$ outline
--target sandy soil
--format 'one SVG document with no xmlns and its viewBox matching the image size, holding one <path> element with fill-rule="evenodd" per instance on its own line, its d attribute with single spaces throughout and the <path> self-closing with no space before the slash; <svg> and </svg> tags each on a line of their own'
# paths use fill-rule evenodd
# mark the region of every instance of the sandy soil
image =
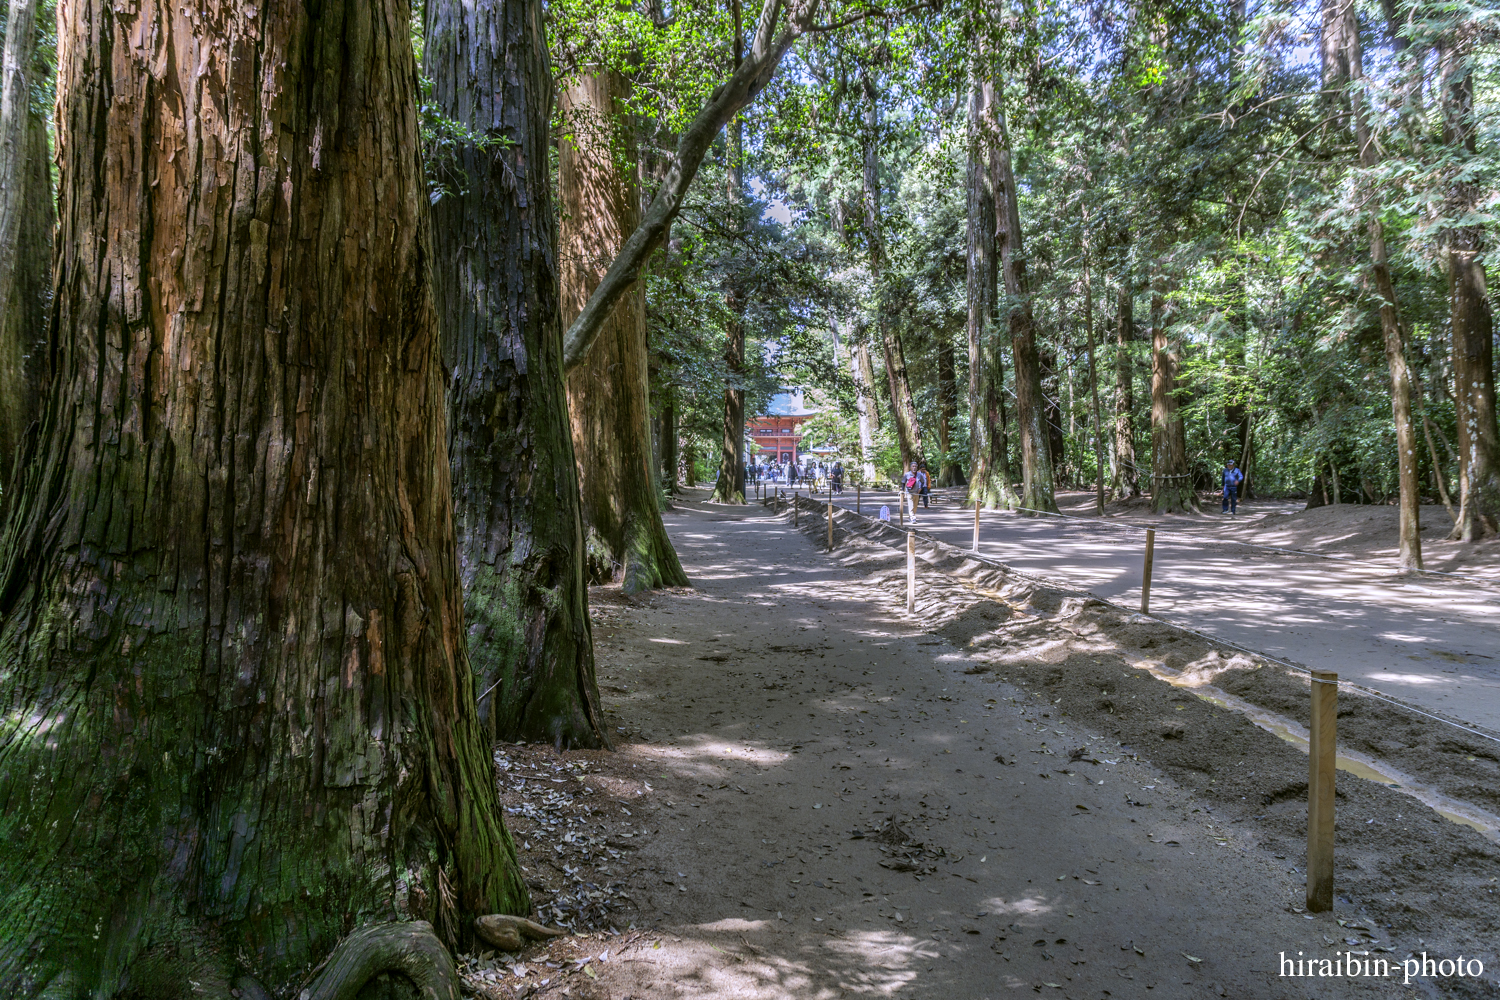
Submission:
<svg viewBox="0 0 1500 1000">
<path fill-rule="evenodd" d="M 607 998 L 766 997 L 1112 997 L 1493 996 L 1498 848 L 1477 832 L 1443 819 L 1399 790 L 1340 774 L 1338 900 L 1333 914 L 1302 913 L 1306 756 L 1289 743 L 1162 677 L 1189 674 L 1273 710 L 1294 710 L 1297 679 L 1066 592 L 992 576 L 934 548 L 924 551 L 917 614 L 904 614 L 904 555 L 848 517 L 833 555 L 820 552 L 821 524 L 797 530 L 768 512 L 685 503 L 667 520 L 695 588 L 630 599 L 603 589 L 592 596 L 601 681 L 617 751 L 556 753 L 544 747 L 498 747 L 501 787 L 540 915 L 581 933 L 513 956 L 468 956 L 465 981 L 481 995 Z M 1482 748 L 1380 717 L 1344 698 L 1340 729 L 1410 768 L 1452 768 L 1451 793 L 1483 798 L 1498 762 Z M 1281 952 L 1292 958 L 1402 960 L 1410 953 L 1485 961 L 1483 981 L 1281 978 Z"/>
<path fill-rule="evenodd" d="M 1202 515 L 1151 515 L 1147 498 L 1106 504 L 1106 519 L 1243 541 L 1263 545 L 1342 556 L 1395 567 L 1398 553 L 1398 507 L 1387 505 L 1330 505 L 1307 510 L 1303 501 L 1257 500 L 1240 504 L 1235 518 L 1223 517 L 1218 497 L 1204 496 Z M 1426 505 L 1420 511 L 1425 570 L 1458 574 L 1481 580 L 1500 582 L 1500 537 L 1468 544 L 1446 539 L 1454 524 L 1442 505 Z M 1071 492 L 1059 495 L 1059 509 L 1072 516 L 1093 517 L 1095 508 L 1092 494 Z"/>
</svg>

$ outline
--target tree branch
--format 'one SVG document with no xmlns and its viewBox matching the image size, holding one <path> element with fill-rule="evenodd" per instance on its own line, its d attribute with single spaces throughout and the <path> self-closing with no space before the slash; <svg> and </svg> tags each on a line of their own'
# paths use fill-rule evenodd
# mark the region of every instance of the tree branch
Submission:
<svg viewBox="0 0 1500 1000">
<path fill-rule="evenodd" d="M 728 80 L 716 89 L 679 140 L 675 158 L 640 224 L 628 239 L 564 337 L 564 366 L 571 370 L 583 361 L 612 309 L 638 278 L 640 269 L 663 240 L 704 157 L 723 126 L 767 85 L 785 53 L 807 29 L 820 0 L 788 3 L 784 0 L 765 0 L 754 38 L 746 56 Z M 789 10 L 784 28 L 778 29 L 784 10 Z"/>
</svg>

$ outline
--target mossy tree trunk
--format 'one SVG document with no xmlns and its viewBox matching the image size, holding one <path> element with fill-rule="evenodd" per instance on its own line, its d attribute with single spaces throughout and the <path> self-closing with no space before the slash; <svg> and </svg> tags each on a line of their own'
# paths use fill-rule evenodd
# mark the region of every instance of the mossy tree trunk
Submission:
<svg viewBox="0 0 1500 1000">
<path fill-rule="evenodd" d="M 447 941 L 461 944 L 475 914 L 528 909 L 474 702 L 456 562 L 438 330 L 431 294 L 428 207 L 421 165 L 408 8 L 404 0 L 328 0 L 317 7 L 204 1 L 193 6 L 78 0 L 60 6 L 58 137 L 61 189 L 54 322 L 59 358 L 40 441 L 0 548 L 0 723 L 0 995 L 223 997 L 241 972 L 286 996 L 353 926 L 414 916 L 432 921 Z"/>
<path fill-rule="evenodd" d="M 628 592 L 666 586 L 685 586 L 688 582 L 663 525 L 651 459 L 648 370 L 644 290 L 638 281 L 616 303 L 583 361 L 567 374 L 568 407 L 586 527 L 603 551 L 605 565 L 593 571 L 595 580 L 614 579 Z M 579 314 L 640 218 L 639 192 L 635 177 L 634 129 L 627 116 L 628 81 L 618 72 L 607 70 L 575 78 L 561 94 L 569 133 L 560 144 L 558 186 L 563 212 L 561 228 L 562 312 L 565 325 Z"/>
<path fill-rule="evenodd" d="M 1159 272 L 1153 275 L 1151 287 L 1152 367 L 1151 394 L 1152 471 L 1152 508 L 1155 513 L 1196 512 L 1199 508 L 1188 466 L 1184 428 L 1177 397 L 1178 352 L 1168 335 L 1164 296 L 1165 279 Z"/>
<path fill-rule="evenodd" d="M 459 570 L 464 592 L 465 622 L 482 723 L 491 738 L 541 740 L 560 746 L 599 746 L 602 726 L 587 608 L 583 534 L 561 356 L 561 319 L 549 152 L 552 81 L 539 0 L 427 0 L 424 65 L 443 115 L 496 142 L 485 149 L 466 144 L 455 151 L 446 193 L 433 207 L 434 286 L 449 384 L 448 412 Z"/>
<path fill-rule="evenodd" d="M 41 0 L 10 0 L 0 77 L 0 492 L 7 490 L 28 428 L 40 421 L 50 373 L 48 314 L 51 295 L 52 234 L 54 217 L 46 111 L 33 105 L 32 89 L 50 70 L 38 57 L 36 11 Z"/>
<path fill-rule="evenodd" d="M 996 240 L 995 149 L 998 144 L 995 83 L 989 59 L 981 55 L 974 56 L 970 72 L 969 127 L 966 182 L 966 328 L 969 369 L 968 384 L 970 435 L 969 499 L 989 508 L 1012 508 L 1019 504 L 1008 479 L 1006 419 L 1003 398 L 1003 364 L 997 323 L 998 307 L 999 256 Z"/>
</svg>

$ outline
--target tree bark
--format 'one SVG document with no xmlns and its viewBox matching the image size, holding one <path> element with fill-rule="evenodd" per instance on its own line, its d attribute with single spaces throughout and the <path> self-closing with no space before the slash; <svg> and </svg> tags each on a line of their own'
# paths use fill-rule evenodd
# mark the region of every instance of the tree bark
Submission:
<svg viewBox="0 0 1500 1000">
<path fill-rule="evenodd" d="M 723 428 L 720 468 L 713 499 L 719 503 L 740 504 L 745 503 L 745 477 L 744 454 L 745 420 L 743 377 L 745 362 L 745 335 L 743 319 L 743 299 L 735 276 L 731 274 L 726 293 L 726 308 L 729 316 L 724 356 L 729 382 L 724 391 Z M 745 194 L 742 167 L 742 119 L 737 118 L 730 127 L 726 193 L 731 204 L 733 232 L 743 233 L 745 226 Z"/>
<path fill-rule="evenodd" d="M 54 221 L 46 115 L 31 106 L 32 83 L 49 71 L 36 57 L 37 28 L 34 20 L 38 0 L 10 0 L 0 75 L 0 495 L 7 492 L 28 428 L 40 421 L 50 375 L 48 312 L 51 296 L 52 233 Z"/>
<path fill-rule="evenodd" d="M 875 298 L 876 324 L 880 333 L 891 402 L 903 472 L 913 460 L 921 464 L 924 460 L 919 420 L 909 380 L 901 337 L 884 300 L 885 255 L 879 172 L 880 160 L 880 116 L 879 95 L 873 78 L 868 72 L 863 75 L 862 86 L 866 102 L 866 120 L 862 139 L 863 193 L 870 276 Z"/>
<path fill-rule="evenodd" d="M 852 323 L 847 345 L 850 357 L 851 377 L 855 386 L 855 405 L 857 415 L 862 483 L 874 483 L 875 474 L 873 434 L 878 427 L 878 405 L 873 392 L 873 372 L 865 340 L 865 333 L 862 322 L 857 317 Z"/>
<path fill-rule="evenodd" d="M 998 305 L 998 264 L 993 163 L 997 129 L 994 123 L 995 86 L 987 60 L 976 56 L 970 66 L 969 125 L 966 182 L 966 329 L 969 366 L 970 453 L 969 498 L 988 508 L 1010 509 L 1018 505 L 1008 478 L 1006 428 L 1001 387 L 1003 380 L 997 325 Z"/>
<path fill-rule="evenodd" d="M 1007 308 L 1015 371 L 1017 420 L 1022 464 L 1023 490 L 1018 507 L 1023 511 L 1057 513 L 1053 466 L 1046 421 L 1047 404 L 1042 389 L 1042 365 L 1037 347 L 1016 188 L 1003 112 L 997 105 L 994 118 L 997 130 L 994 190 L 1002 282 L 1009 303 Z"/>
<path fill-rule="evenodd" d="M 629 593 L 664 586 L 687 586 L 687 579 L 662 523 L 650 456 L 648 363 L 643 286 L 637 285 L 620 297 L 584 363 L 567 374 L 567 396 L 586 528 L 607 553 L 608 575 Z M 559 144 L 558 190 L 563 210 L 561 229 L 562 310 L 565 323 L 576 316 L 639 220 L 639 198 L 633 170 L 634 156 L 634 130 L 624 118 L 629 85 L 621 73 L 609 69 L 573 81 L 562 93 L 562 109 L 572 133 Z"/>
<path fill-rule="evenodd" d="M 1111 487 L 1113 498 L 1119 500 L 1139 496 L 1140 490 L 1137 471 L 1133 413 L 1134 405 L 1134 360 L 1131 348 L 1134 337 L 1133 304 L 1134 291 L 1131 272 L 1127 269 L 1121 277 L 1117 309 L 1115 369 L 1115 464 Z"/>
<path fill-rule="evenodd" d="M 471 663 L 478 687 L 481 722 L 491 738 L 543 740 L 558 746 L 599 746 L 603 739 L 588 613 L 581 518 L 561 359 L 561 320 L 549 157 L 552 86 L 539 0 L 427 0 L 425 71 L 434 83 L 433 98 L 445 116 L 498 143 L 485 150 L 467 144 L 454 153 L 461 176 L 433 209 L 434 286 L 449 384 L 448 405 L 456 539 Z"/>
<path fill-rule="evenodd" d="M 1367 227 L 1370 238 L 1370 268 L 1380 305 L 1379 310 L 1383 345 L 1391 382 L 1391 403 L 1396 435 L 1400 500 L 1398 565 L 1402 572 L 1422 569 L 1420 526 L 1420 488 L 1416 438 L 1412 421 L 1411 380 L 1404 352 L 1403 333 L 1386 251 L 1378 192 L 1373 192 L 1367 207 L 1370 215 Z M 1338 71 L 1349 76 L 1348 98 L 1350 102 L 1360 163 L 1367 168 L 1379 163 L 1379 153 L 1372 136 L 1363 91 L 1362 54 L 1354 5 L 1343 0 L 1325 0 L 1325 4 L 1336 8 L 1334 32 L 1343 43 L 1343 60 Z"/>
<path fill-rule="evenodd" d="M 401 0 L 340 0 L 266 8 L 215 0 L 192 6 L 76 0 L 60 5 L 58 139 L 61 187 L 54 322 L 59 361 L 35 460 L 28 465 L 0 549 L 0 876 L 10 905 L 0 920 L 0 996 L 176 996 L 229 994 L 227 984 L 246 972 L 286 996 L 353 926 L 409 918 L 429 920 L 450 945 L 465 943 L 475 915 L 529 909 L 478 718 L 463 629 L 438 332 L 431 290 L 428 203 L 421 164 L 408 4 Z"/>
<path fill-rule="evenodd" d="M 1199 507 L 1188 468 L 1184 429 L 1176 396 L 1176 380 L 1179 361 L 1175 346 L 1168 337 L 1164 306 L 1165 277 L 1159 271 L 1153 275 L 1151 287 L 1152 359 L 1151 407 L 1152 429 L 1152 506 L 1155 513 L 1197 512 Z"/>
<path fill-rule="evenodd" d="M 1497 426 L 1493 346 L 1494 328 L 1485 272 L 1483 226 L 1458 227 L 1447 236 L 1450 283 L 1450 320 L 1462 488 L 1458 516 L 1450 538 L 1471 542 L 1500 532 L 1500 431 Z M 1477 156 L 1477 126 L 1472 65 L 1472 45 L 1465 34 L 1452 40 L 1442 53 L 1445 139 L 1465 164 Z M 1477 211 L 1482 195 L 1480 185 L 1469 179 L 1453 183 L 1449 199 L 1451 213 L 1459 216 Z"/>
</svg>

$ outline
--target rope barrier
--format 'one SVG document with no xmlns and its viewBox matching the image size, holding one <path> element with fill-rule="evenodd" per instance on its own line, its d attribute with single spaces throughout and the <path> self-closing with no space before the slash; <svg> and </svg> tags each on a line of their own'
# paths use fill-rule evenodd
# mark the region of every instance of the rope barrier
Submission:
<svg viewBox="0 0 1500 1000">
<path fill-rule="evenodd" d="M 917 535 L 934 544 L 951 548 L 965 559 L 973 559 L 1003 569 L 1013 576 L 1072 594 L 1087 597 L 1141 618 L 1146 618 L 1214 644 L 1228 647 L 1269 662 L 1311 675 L 1312 668 L 1276 657 L 1229 640 L 1162 617 L 1156 614 L 1141 613 L 1091 592 L 1032 573 L 1019 570 L 997 559 L 965 550 L 909 527 L 907 533 Z M 1499 744 L 1500 738 L 1473 727 L 1425 711 L 1353 682 L 1340 681 L 1340 685 L 1399 708 Z M 842 507 L 841 509 L 876 525 L 882 524 L 878 519 Z M 1028 511 L 1061 518 L 1072 517 L 1045 511 Z M 1136 526 L 1116 525 L 1121 528 L 1132 528 Z M 1135 528 L 1143 533 L 1147 529 Z"/>
</svg>

